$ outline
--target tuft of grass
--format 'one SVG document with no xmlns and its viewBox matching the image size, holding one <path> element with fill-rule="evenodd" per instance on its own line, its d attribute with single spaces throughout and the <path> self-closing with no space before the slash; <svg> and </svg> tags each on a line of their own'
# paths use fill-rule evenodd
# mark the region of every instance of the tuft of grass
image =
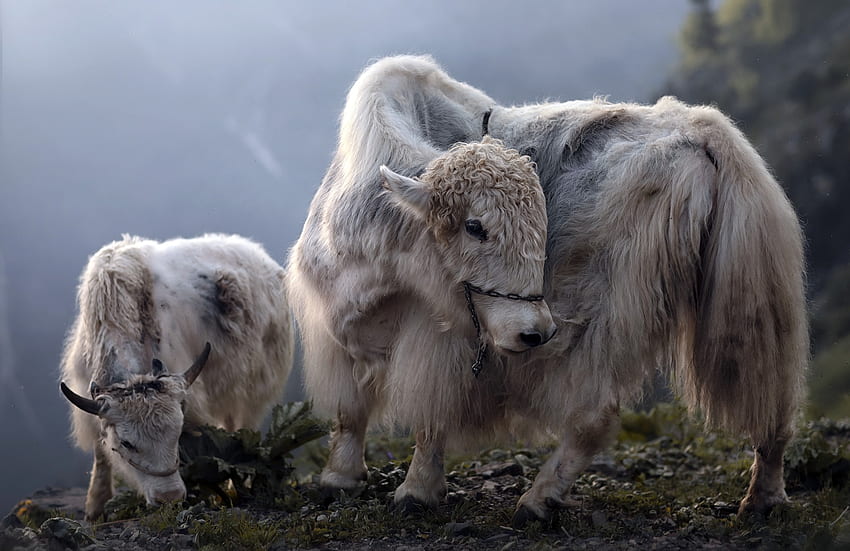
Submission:
<svg viewBox="0 0 850 551">
<path fill-rule="evenodd" d="M 208 551 L 239 549 L 249 551 L 266 549 L 280 538 L 280 521 L 257 521 L 246 511 L 239 509 L 222 509 L 216 512 L 207 514 L 193 521 L 188 531 L 196 537 L 200 549 Z"/>
<path fill-rule="evenodd" d="M 109 521 L 113 521 L 131 519 L 142 517 L 149 513 L 148 508 L 145 498 L 135 491 L 129 489 L 113 496 L 105 505 L 104 509 L 105 515 Z"/>
<path fill-rule="evenodd" d="M 177 516 L 183 510 L 183 506 L 181 502 L 171 502 L 161 505 L 152 512 L 143 517 L 140 522 L 146 528 L 157 533 L 161 533 L 173 531 L 177 526 Z"/>
</svg>

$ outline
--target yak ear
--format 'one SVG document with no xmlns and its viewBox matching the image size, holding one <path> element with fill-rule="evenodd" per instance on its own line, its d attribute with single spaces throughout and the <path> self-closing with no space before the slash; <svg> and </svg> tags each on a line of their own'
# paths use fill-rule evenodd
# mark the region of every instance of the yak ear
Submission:
<svg viewBox="0 0 850 551">
<path fill-rule="evenodd" d="M 151 374 L 156 377 L 162 376 L 164 375 L 168 375 L 169 373 L 167 369 L 163 363 L 158 359 L 154 358 L 152 361 L 152 369 Z"/>
<path fill-rule="evenodd" d="M 103 368 L 105 372 L 105 376 L 101 380 L 106 382 L 107 386 L 121 382 L 125 379 L 118 364 L 116 348 L 111 347 L 104 361 Z"/>
<path fill-rule="evenodd" d="M 431 191 L 425 183 L 419 180 L 401 175 L 383 165 L 379 168 L 383 181 L 383 186 L 388 192 L 392 200 L 397 204 L 421 218 L 426 218 L 431 197 Z"/>
</svg>

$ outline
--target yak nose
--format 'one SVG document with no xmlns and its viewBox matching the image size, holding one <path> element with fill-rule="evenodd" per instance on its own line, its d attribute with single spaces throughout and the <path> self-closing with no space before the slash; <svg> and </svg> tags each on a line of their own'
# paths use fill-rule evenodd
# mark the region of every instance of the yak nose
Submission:
<svg viewBox="0 0 850 551">
<path fill-rule="evenodd" d="M 165 502 L 181 500 L 185 498 L 186 492 L 185 488 L 180 487 L 160 492 L 156 492 L 153 497 L 157 503 L 165 503 Z"/>
<path fill-rule="evenodd" d="M 532 332 L 530 333 L 520 333 L 520 339 L 522 343 L 531 348 L 541 345 L 543 342 L 543 335 L 538 332 Z"/>
<path fill-rule="evenodd" d="M 530 348 L 538 347 L 548 342 L 554 335 L 557 329 L 555 325 L 551 323 L 551 327 L 543 331 L 536 331 L 520 333 L 519 338 L 523 344 Z"/>
</svg>

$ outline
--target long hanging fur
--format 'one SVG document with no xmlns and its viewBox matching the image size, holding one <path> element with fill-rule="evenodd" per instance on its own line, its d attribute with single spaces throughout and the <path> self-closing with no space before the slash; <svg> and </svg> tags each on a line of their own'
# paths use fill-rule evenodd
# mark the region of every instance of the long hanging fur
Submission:
<svg viewBox="0 0 850 551">
<path fill-rule="evenodd" d="M 769 173 L 763 161 L 744 137 L 717 110 L 696 110 L 697 122 L 710 123 L 707 133 L 708 153 L 716 159 L 715 190 L 705 238 L 701 243 L 699 276 L 692 320 L 685 317 L 680 327 L 677 363 L 678 387 L 690 406 L 699 406 L 709 422 L 734 431 L 746 432 L 758 443 L 790 435 L 780 433 L 785 431 L 802 397 L 809 347 L 805 311 L 805 291 L 802 236 L 797 218 L 785 194 Z"/>
</svg>

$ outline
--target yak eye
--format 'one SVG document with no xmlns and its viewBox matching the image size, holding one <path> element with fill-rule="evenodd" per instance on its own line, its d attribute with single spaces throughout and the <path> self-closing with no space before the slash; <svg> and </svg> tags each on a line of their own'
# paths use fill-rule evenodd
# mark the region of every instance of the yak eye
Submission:
<svg viewBox="0 0 850 551">
<path fill-rule="evenodd" d="M 487 232 L 483 227 L 480 220 L 474 219 L 470 219 L 465 221 L 465 229 L 468 234 L 482 242 L 486 240 L 488 236 Z"/>
<path fill-rule="evenodd" d="M 121 440 L 120 442 L 121 446 L 131 451 L 135 451 L 136 450 L 135 446 L 130 443 L 129 441 L 125 440 Z"/>
<path fill-rule="evenodd" d="M 520 153 L 521 155 L 528 156 L 532 162 L 536 162 L 537 152 L 536 148 L 532 147 L 528 147 L 523 149 Z"/>
</svg>

